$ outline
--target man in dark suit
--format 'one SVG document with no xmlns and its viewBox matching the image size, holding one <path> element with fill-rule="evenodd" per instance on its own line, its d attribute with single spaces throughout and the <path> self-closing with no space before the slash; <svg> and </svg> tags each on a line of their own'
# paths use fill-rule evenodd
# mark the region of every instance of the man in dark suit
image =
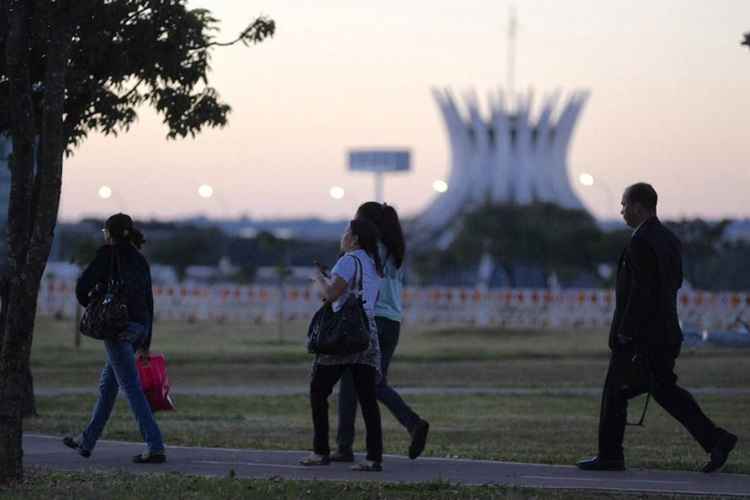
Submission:
<svg viewBox="0 0 750 500">
<path fill-rule="evenodd" d="M 616 282 L 616 305 L 609 337 L 611 357 L 602 396 L 599 430 L 599 452 L 597 457 L 578 462 L 578 467 L 584 470 L 624 470 L 623 440 L 626 423 L 628 399 L 649 392 L 660 405 L 683 425 L 710 456 L 710 461 L 703 467 L 703 472 L 713 472 L 722 468 L 737 441 L 736 436 L 718 427 L 705 415 L 690 393 L 676 384 L 677 379 L 674 369 L 683 338 L 677 315 L 677 293 L 682 284 L 681 243 L 675 235 L 662 225 L 656 215 L 657 193 L 650 184 L 638 183 L 627 188 L 622 198 L 622 215 L 627 225 L 635 230 L 619 261 Z"/>
</svg>

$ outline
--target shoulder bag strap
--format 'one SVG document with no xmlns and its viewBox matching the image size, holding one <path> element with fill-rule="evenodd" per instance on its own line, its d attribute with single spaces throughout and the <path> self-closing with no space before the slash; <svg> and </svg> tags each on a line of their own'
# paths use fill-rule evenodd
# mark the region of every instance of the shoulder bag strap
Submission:
<svg viewBox="0 0 750 500">
<path fill-rule="evenodd" d="M 361 261 L 356 255 L 352 255 L 356 262 L 356 267 L 355 274 L 354 285 L 357 286 L 357 291 L 361 296 L 363 292 L 363 266 Z M 357 272 L 359 274 L 359 278 L 357 281 Z"/>
</svg>

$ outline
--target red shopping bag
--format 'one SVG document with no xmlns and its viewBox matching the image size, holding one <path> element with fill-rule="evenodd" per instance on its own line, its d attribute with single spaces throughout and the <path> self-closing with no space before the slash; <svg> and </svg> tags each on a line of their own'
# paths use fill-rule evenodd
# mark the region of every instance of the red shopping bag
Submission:
<svg viewBox="0 0 750 500">
<path fill-rule="evenodd" d="M 149 402 L 153 412 L 164 410 L 168 411 L 175 410 L 175 406 L 169 393 L 170 387 L 166 369 L 166 361 L 165 356 L 161 353 L 150 353 L 147 361 L 137 356 L 136 365 L 143 390 Z"/>
</svg>

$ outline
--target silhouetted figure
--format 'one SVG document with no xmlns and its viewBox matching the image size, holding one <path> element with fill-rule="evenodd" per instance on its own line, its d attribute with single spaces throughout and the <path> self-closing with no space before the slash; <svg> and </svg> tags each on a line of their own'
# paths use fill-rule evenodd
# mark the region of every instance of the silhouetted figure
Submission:
<svg viewBox="0 0 750 500">
<path fill-rule="evenodd" d="M 682 284 L 681 243 L 675 235 L 662 225 L 656 215 L 657 193 L 650 184 L 638 183 L 627 188 L 622 198 L 622 215 L 627 225 L 634 229 L 633 235 L 619 260 L 616 281 L 616 305 L 609 337 L 609 345 L 612 353 L 603 391 L 599 427 L 599 452 L 597 457 L 578 462 L 578 467 L 585 470 L 625 470 L 623 440 L 626 423 L 628 399 L 649 392 L 660 405 L 683 425 L 710 456 L 710 460 L 703 468 L 704 473 L 716 471 L 724 465 L 737 440 L 736 436 L 716 426 L 703 412 L 689 392 L 678 386 L 674 369 L 683 338 L 677 314 L 677 293 Z"/>
</svg>

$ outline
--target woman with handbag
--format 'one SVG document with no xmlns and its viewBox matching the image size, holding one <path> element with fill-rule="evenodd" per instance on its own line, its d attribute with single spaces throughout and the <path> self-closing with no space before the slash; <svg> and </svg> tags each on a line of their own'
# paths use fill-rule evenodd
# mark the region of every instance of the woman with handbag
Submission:
<svg viewBox="0 0 750 500">
<path fill-rule="evenodd" d="M 161 432 L 139 382 L 135 361 L 135 355 L 148 359 L 154 310 L 150 268 L 140 249 L 145 240 L 141 232 L 134 227 L 132 219 L 126 214 L 118 213 L 108 218 L 103 229 L 105 244 L 98 250 L 95 258 L 84 271 L 77 282 L 76 295 L 79 303 L 86 308 L 96 292 L 109 283 L 118 283 L 120 292 L 116 300 L 122 300 L 127 309 L 127 325 L 123 331 L 109 335 L 102 335 L 107 357 L 99 382 L 99 396 L 94 408 L 90 422 L 78 439 L 67 435 L 62 442 L 67 446 L 76 449 L 81 456 L 88 458 L 101 434 L 114 406 L 119 388 L 124 391 L 141 433 L 148 447 L 147 451 L 132 458 L 135 463 L 164 463 L 166 458 Z"/>
<path fill-rule="evenodd" d="M 314 361 L 310 387 L 310 398 L 314 429 L 313 453 L 299 463 L 309 466 L 330 465 L 328 407 L 328 396 L 345 371 L 351 372 L 354 387 L 361 405 L 366 428 L 367 460 L 351 468 L 356 471 L 381 471 L 383 449 L 381 420 L 376 395 L 376 385 L 380 368 L 380 350 L 374 318 L 374 312 L 383 268 L 377 250 L 378 235 L 376 227 L 370 222 L 363 220 L 352 220 L 341 239 L 341 249 L 344 253 L 337 261 L 329 276 L 320 268 L 313 278 L 326 302 L 331 304 L 334 314 L 351 304 L 352 294 L 361 294 L 369 342 L 363 351 L 350 354 L 317 354 Z"/>
<path fill-rule="evenodd" d="M 381 353 L 381 374 L 376 389 L 376 398 L 388 408 L 410 435 L 411 440 L 408 452 L 409 458 L 414 459 L 420 455 L 425 447 L 430 424 L 416 413 L 387 382 L 387 371 L 398 343 L 403 310 L 401 298 L 404 281 L 405 240 L 399 218 L 394 207 L 369 200 L 358 208 L 355 218 L 370 221 L 376 226 L 380 235 L 380 241 L 378 245 L 379 255 L 383 263 L 384 273 L 374 314 Z M 355 434 L 355 423 L 357 400 L 350 372 L 345 372 L 341 379 L 338 402 L 338 417 L 337 450 L 331 457 L 331 461 L 344 462 L 353 462 L 353 446 Z"/>
</svg>

